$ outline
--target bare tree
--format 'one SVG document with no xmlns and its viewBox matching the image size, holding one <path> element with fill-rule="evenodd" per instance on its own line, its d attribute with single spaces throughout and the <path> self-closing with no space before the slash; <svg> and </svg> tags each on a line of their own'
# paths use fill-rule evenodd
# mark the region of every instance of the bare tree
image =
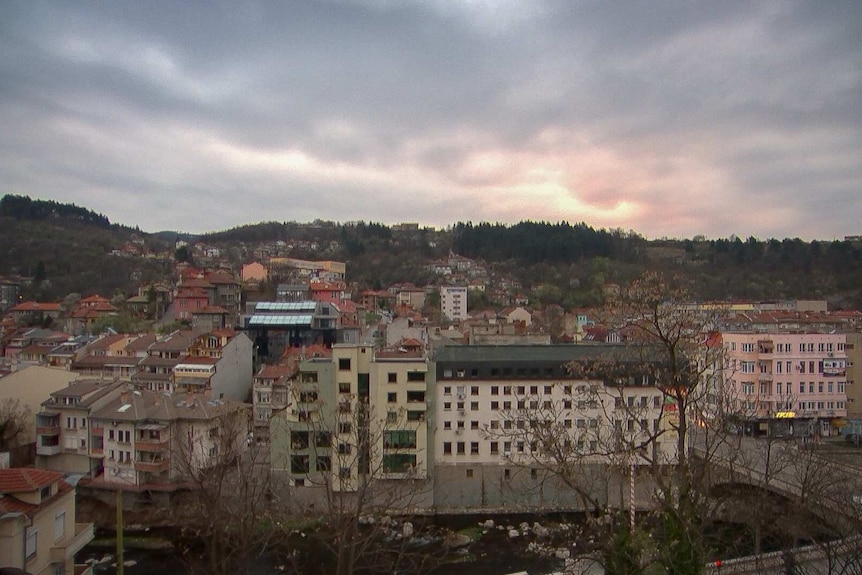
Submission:
<svg viewBox="0 0 862 575">
<path fill-rule="evenodd" d="M 33 425 L 32 420 L 33 416 L 29 407 L 16 398 L 8 398 L 0 401 L 0 451 L 7 451 L 21 446 L 22 442 L 26 439 L 25 434 Z"/>
<path fill-rule="evenodd" d="M 27 446 L 32 442 L 33 415 L 29 407 L 16 398 L 8 398 L 0 401 L 0 452 L 9 452 L 12 466 L 21 466 L 27 463 L 31 463 L 33 455 L 32 448 Z"/>
<path fill-rule="evenodd" d="M 202 426 L 199 421 L 175 423 L 173 442 L 174 464 L 177 472 L 188 488 L 177 508 L 183 525 L 183 537 L 177 544 L 182 559 L 193 573 L 229 574 L 254 572 L 254 560 L 259 558 L 279 531 L 270 504 L 271 483 L 268 468 L 260 463 L 264 456 L 249 438 L 248 410 L 240 405 L 225 401 L 219 414 Z"/>
</svg>

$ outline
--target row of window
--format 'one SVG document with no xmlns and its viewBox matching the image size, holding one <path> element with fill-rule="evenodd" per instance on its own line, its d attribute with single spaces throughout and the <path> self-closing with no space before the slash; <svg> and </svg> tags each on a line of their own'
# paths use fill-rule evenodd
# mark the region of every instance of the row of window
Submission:
<svg viewBox="0 0 862 575">
<path fill-rule="evenodd" d="M 806 388 L 808 394 L 823 393 L 834 394 L 832 393 L 844 394 L 846 389 L 845 382 L 819 381 L 821 382 L 798 382 L 798 394 L 806 394 Z M 775 390 L 777 395 L 789 395 L 793 394 L 793 383 L 775 382 Z M 746 395 L 754 395 L 756 388 L 755 383 L 751 382 L 742 382 L 740 385 L 741 392 Z M 769 383 L 761 383 L 759 387 L 759 393 L 762 395 L 770 395 Z"/>
<path fill-rule="evenodd" d="M 542 409 L 547 411 L 552 409 L 554 405 L 551 400 L 540 400 L 534 399 L 529 401 L 521 399 L 516 401 L 508 400 L 499 401 L 495 400 L 490 401 L 489 406 L 491 411 L 518 409 L 522 410 L 529 409 L 533 410 Z M 650 402 L 650 396 L 630 396 L 625 398 L 627 407 L 632 408 L 648 408 L 651 402 L 653 408 L 661 407 L 662 397 L 655 394 Z M 597 409 L 600 402 L 596 399 L 584 399 L 578 400 L 565 399 L 559 404 L 564 410 L 579 409 Z M 467 401 L 456 401 L 454 405 L 458 411 L 466 411 Z M 614 397 L 614 408 L 623 408 L 623 397 Z M 479 411 L 479 401 L 470 401 L 469 406 L 469 411 Z M 453 402 L 443 401 L 443 411 L 449 411 L 453 408 Z"/>
<path fill-rule="evenodd" d="M 836 351 L 840 352 L 845 351 L 845 343 L 841 342 L 836 343 L 828 342 L 820 342 L 816 344 L 816 353 L 828 353 Z M 815 353 L 815 342 L 804 342 L 798 344 L 797 348 L 799 353 Z M 740 344 L 740 351 L 743 353 L 753 353 L 758 349 L 755 343 L 744 342 Z M 774 350 L 778 353 L 792 353 L 792 343 L 777 343 Z M 730 347 L 732 351 L 737 351 L 737 346 L 736 342 L 731 342 Z M 759 349 L 760 352 L 768 352 L 764 349 Z"/>
</svg>

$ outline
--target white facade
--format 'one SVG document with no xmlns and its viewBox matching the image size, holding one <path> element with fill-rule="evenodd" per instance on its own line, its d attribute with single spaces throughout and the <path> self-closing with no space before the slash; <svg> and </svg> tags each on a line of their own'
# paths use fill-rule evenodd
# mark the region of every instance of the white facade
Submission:
<svg viewBox="0 0 862 575">
<path fill-rule="evenodd" d="M 458 286 L 442 286 L 440 290 L 441 309 L 443 316 L 452 321 L 461 321 L 467 318 L 467 295 L 468 291 L 466 287 Z"/>
</svg>

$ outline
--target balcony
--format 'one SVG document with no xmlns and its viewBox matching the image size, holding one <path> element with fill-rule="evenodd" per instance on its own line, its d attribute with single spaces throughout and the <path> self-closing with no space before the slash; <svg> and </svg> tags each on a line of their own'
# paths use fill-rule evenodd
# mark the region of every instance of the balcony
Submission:
<svg viewBox="0 0 862 575">
<path fill-rule="evenodd" d="M 66 535 L 51 548 L 50 559 L 51 563 L 57 563 L 64 562 L 70 559 L 94 538 L 94 529 L 92 523 L 75 523 L 74 533 Z"/>
<path fill-rule="evenodd" d="M 54 445 L 42 445 L 37 442 L 36 451 L 37 455 L 47 456 L 51 456 L 59 454 L 63 452 L 63 448 L 60 444 Z"/>
<path fill-rule="evenodd" d="M 104 428 L 102 427 L 92 427 L 90 431 L 91 435 L 94 436 L 104 436 Z"/>
<path fill-rule="evenodd" d="M 168 447 L 169 443 L 169 439 L 154 439 L 152 440 L 137 440 L 135 443 L 135 447 L 138 451 L 151 452 L 160 452 L 165 451 Z"/>
<path fill-rule="evenodd" d="M 51 426 L 49 427 L 37 427 L 36 430 L 37 435 L 52 436 L 56 436 L 60 434 L 61 428 L 60 426 Z"/>
<path fill-rule="evenodd" d="M 170 466 L 170 462 L 166 459 L 161 461 L 152 461 L 148 462 L 140 461 L 135 461 L 135 470 L 137 471 L 153 473 L 160 473 L 169 470 Z"/>
</svg>

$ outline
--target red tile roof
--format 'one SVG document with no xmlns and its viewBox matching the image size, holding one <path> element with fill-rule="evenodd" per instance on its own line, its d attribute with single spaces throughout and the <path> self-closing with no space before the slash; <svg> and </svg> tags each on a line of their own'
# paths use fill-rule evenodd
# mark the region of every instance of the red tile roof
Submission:
<svg viewBox="0 0 862 575">
<path fill-rule="evenodd" d="M 48 303 L 31 301 L 27 301 L 17 305 L 10 310 L 12 312 L 33 312 L 40 311 L 57 312 L 61 311 L 60 303 Z"/>
<path fill-rule="evenodd" d="M 0 493 L 13 493 L 30 492 L 35 491 L 63 478 L 63 474 L 58 472 L 38 469 L 24 468 L 13 468 L 11 469 L 0 469 Z"/>
<path fill-rule="evenodd" d="M 97 294 L 81 299 L 79 303 L 82 304 L 108 303 L 110 303 L 108 299 L 104 297 Z"/>
</svg>

